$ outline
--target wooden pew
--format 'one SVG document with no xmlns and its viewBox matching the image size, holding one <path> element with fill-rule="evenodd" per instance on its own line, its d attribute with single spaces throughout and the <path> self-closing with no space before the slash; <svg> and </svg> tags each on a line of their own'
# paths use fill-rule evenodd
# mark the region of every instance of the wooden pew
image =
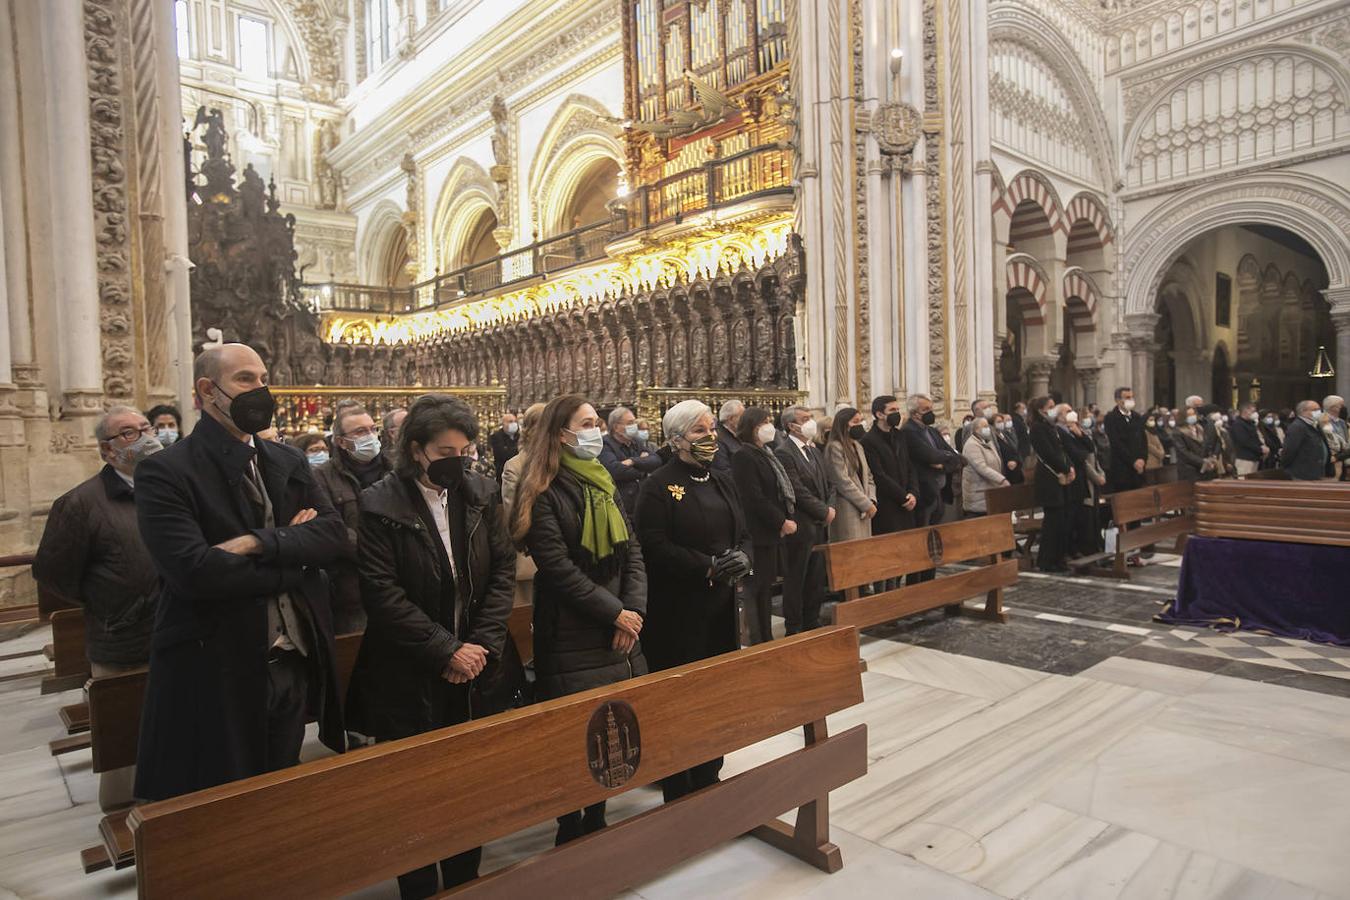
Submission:
<svg viewBox="0 0 1350 900">
<path fill-rule="evenodd" d="M 1175 539 L 1175 551 L 1183 550 L 1185 539 L 1195 528 L 1195 519 L 1192 513 L 1194 482 L 1172 481 L 1130 490 L 1107 494 L 1112 521 L 1118 529 L 1115 554 L 1102 553 L 1066 560 L 1067 565 L 1076 569 L 1085 569 L 1092 574 L 1129 580 L 1127 561 L 1129 553 L 1170 539 Z M 1111 569 L 1095 569 L 1097 561 L 1112 558 Z M 1155 521 L 1126 531 L 1125 525 L 1133 525 L 1148 519 Z"/>
<path fill-rule="evenodd" d="M 1293 480 L 1286 469 L 1277 468 L 1262 469 L 1242 477 L 1243 480 L 1262 480 L 1289 481 Z"/>
<path fill-rule="evenodd" d="M 1002 610 L 1002 588 L 1016 583 L 1020 566 L 1016 559 L 1000 560 L 1000 554 L 1013 549 L 1015 538 L 1011 520 L 1002 516 L 984 516 L 946 524 L 825 545 L 815 548 L 824 555 L 830 590 L 844 592 L 845 600 L 833 608 L 833 624 L 866 627 L 943 606 L 950 615 L 968 612 L 961 601 L 984 593 L 987 602 L 980 616 L 1004 623 L 1008 618 Z M 860 588 L 873 583 L 931 569 L 943 564 L 971 560 L 990 563 L 952 575 L 867 596 L 860 596 Z"/>
<path fill-rule="evenodd" d="M 1040 533 L 1042 521 L 1037 515 L 1041 509 L 1035 498 L 1033 481 L 1022 484 L 989 489 L 985 495 L 988 516 L 1011 516 L 1015 519 L 1013 526 L 1015 537 L 1015 556 L 1021 571 L 1034 569 L 1034 549 Z"/>
<path fill-rule="evenodd" d="M 1341 546 L 1350 546 L 1350 484 L 1335 481 L 1249 480 L 1204 481 L 1195 486 L 1195 533 L 1207 537 L 1234 538 Z"/>
<path fill-rule="evenodd" d="M 827 737 L 825 718 L 862 700 L 856 629 L 822 629 L 479 720 L 136 808 L 130 817 L 138 863 L 138 894 L 146 900 L 199 896 L 252 898 L 277 892 L 296 897 L 340 896 L 587 806 L 800 726 L 806 726 L 806 747 L 675 801 L 486 876 L 452 893 L 457 897 L 558 896 L 562 885 L 568 899 L 612 896 L 741 834 L 750 833 L 831 873 L 842 866 L 841 853 L 829 840 L 828 792 L 866 773 L 866 725 Z M 798 808 L 796 827 L 784 826 L 775 817 Z"/>
<path fill-rule="evenodd" d="M 41 680 L 41 693 L 46 694 L 78 688 L 90 677 L 90 667 L 85 648 L 85 627 L 83 611 L 79 607 L 54 610 L 50 616 L 53 637 L 51 659 L 53 663 L 52 673 Z"/>
<path fill-rule="evenodd" d="M 94 773 L 101 773 L 133 765 L 136 761 L 145 688 L 148 681 L 148 668 L 143 667 L 125 673 L 90 679 L 86 689 Z M 111 812 L 100 821 L 99 830 L 102 843 L 82 850 L 81 859 L 85 873 L 91 873 L 112 866 L 118 870 L 135 864 L 135 856 L 131 832 L 127 824 L 130 809 Z M 335 662 L 339 683 L 339 696 L 344 697 L 359 650 L 362 634 L 358 632 L 337 636 Z"/>
</svg>

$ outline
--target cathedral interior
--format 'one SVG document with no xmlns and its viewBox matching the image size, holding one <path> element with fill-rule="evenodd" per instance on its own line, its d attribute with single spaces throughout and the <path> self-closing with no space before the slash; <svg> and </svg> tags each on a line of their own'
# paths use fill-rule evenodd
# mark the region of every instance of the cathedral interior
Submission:
<svg viewBox="0 0 1350 900">
<path fill-rule="evenodd" d="M 198 417 L 192 359 L 219 341 L 248 343 L 267 362 L 283 436 L 328 428 L 335 399 L 356 397 L 378 418 L 432 388 L 467 399 L 488 431 L 504 413 L 575 391 L 605 410 L 626 405 L 659 436 L 662 414 L 685 398 L 832 413 L 884 395 L 931 397 L 937 422 L 957 428 L 978 400 L 1009 410 L 1043 394 L 1105 409 L 1124 385 L 1145 403 L 1177 407 L 1192 393 L 1234 409 L 1248 400 L 1273 409 L 1350 391 L 1350 8 L 1341 0 L 259 0 L 0 0 L 0 554 L 32 553 L 55 499 L 100 467 L 94 424 L 108 406 L 177 406 L 185 434 Z M 739 844 L 686 866 L 632 896 L 833 895 L 843 890 L 928 897 L 1346 897 L 1346 865 L 1325 837 L 1348 834 L 1350 661 L 1328 660 L 1333 688 L 1223 687 L 1216 644 L 1194 666 L 1165 665 L 1145 607 L 1175 586 L 1176 567 L 1136 591 L 1100 588 L 1098 611 L 1072 611 L 1074 586 L 1033 580 L 1008 594 L 1030 629 L 1065 628 L 1038 666 L 941 621 L 947 637 L 893 635 L 865 644 L 874 774 L 837 794 L 849 867 L 823 884 L 800 873 L 779 884 L 768 856 Z M 107 897 L 135 882 L 58 879 L 29 855 L 0 852 L 0 894 Z M 913 763 L 903 748 L 932 736 L 932 756 L 962 754 L 967 768 Z M 1254 805 L 1215 798 L 1196 784 L 1244 782 Z M 1262 710 L 1269 732 L 1224 718 L 1235 706 Z M 972 809 L 950 796 L 919 808 L 943 784 L 969 787 Z M 1000 716 L 1027 724 L 1022 744 L 987 724 Z M 17 603 L 31 581 L 0 581 L 0 606 Z M 1106 645 L 1087 680 L 1067 660 Z M 0 817 L 0 845 L 24 825 L 19 813 Z M 3 764 L 0 796 L 27 798 Z"/>
</svg>

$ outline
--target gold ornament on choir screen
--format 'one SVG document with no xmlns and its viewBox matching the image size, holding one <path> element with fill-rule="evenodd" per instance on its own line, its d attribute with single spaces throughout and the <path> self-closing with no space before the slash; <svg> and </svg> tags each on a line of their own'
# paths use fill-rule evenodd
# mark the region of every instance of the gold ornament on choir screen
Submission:
<svg viewBox="0 0 1350 900">
<path fill-rule="evenodd" d="M 604 703 L 594 711 L 588 722 L 587 735 L 588 768 L 593 779 L 607 789 L 615 789 L 627 783 L 637 771 L 641 760 L 639 723 L 635 712 L 626 702 L 616 700 Z"/>
</svg>

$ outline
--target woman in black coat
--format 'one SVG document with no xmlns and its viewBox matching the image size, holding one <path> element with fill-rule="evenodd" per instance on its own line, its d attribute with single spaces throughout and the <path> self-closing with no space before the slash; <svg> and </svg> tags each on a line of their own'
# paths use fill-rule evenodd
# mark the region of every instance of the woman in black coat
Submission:
<svg viewBox="0 0 1350 900">
<path fill-rule="evenodd" d="M 385 742 L 461 723 L 499 710 L 486 686 L 502 678 L 503 669 L 520 666 L 506 627 L 514 597 L 515 552 L 501 514 L 495 482 L 468 470 L 466 463 L 477 432 L 476 417 L 466 403 L 446 395 L 428 394 L 415 400 L 399 434 L 395 469 L 363 493 L 357 568 L 368 622 L 348 690 L 347 728 Z M 481 847 L 441 861 L 440 869 L 446 890 L 476 878 Z M 437 868 L 433 864 L 398 877 L 401 898 L 423 898 L 438 893 Z"/>
<path fill-rule="evenodd" d="M 611 478 L 598 458 L 604 444 L 595 407 L 577 394 L 551 400 L 526 436 L 525 457 L 512 510 L 511 531 L 516 541 L 524 544 L 538 568 L 534 583 L 533 636 L 537 697 L 550 699 L 646 674 L 647 666 L 638 639 L 647 609 L 647 585 L 641 549 Z M 559 818 L 558 844 L 605 827 L 603 802 Z"/>
<path fill-rule="evenodd" d="M 1034 487 L 1036 503 L 1042 507 L 1044 514 L 1039 542 L 1037 565 L 1042 572 L 1061 573 L 1069 571 L 1064 563 L 1068 547 L 1070 514 L 1067 487 L 1075 473 L 1064 447 L 1054 421 L 1057 416 L 1056 405 L 1050 397 L 1044 396 L 1033 400 L 1030 407 L 1030 442 L 1038 458 Z"/>
<path fill-rule="evenodd" d="M 1078 413 L 1065 404 L 1059 407 L 1058 419 L 1061 442 L 1076 476 L 1066 489 L 1066 498 L 1069 502 L 1067 551 L 1076 556 L 1089 556 L 1102 550 L 1102 536 L 1099 518 L 1098 491 L 1105 482 L 1104 475 L 1099 482 L 1094 482 L 1096 444 L 1091 434 L 1081 427 L 1081 416 L 1087 412 Z"/>
<path fill-rule="evenodd" d="M 741 602 L 745 608 L 750 644 L 762 643 L 772 639 L 771 608 L 772 591 L 780 570 L 780 557 L 785 536 L 795 533 L 797 526 L 792 517 L 795 503 L 790 480 L 771 448 L 775 433 L 770 411 L 757 407 L 750 407 L 743 412 L 737 431 L 743 449 L 731 457 L 731 472 L 740 495 L 744 514 L 751 539 L 753 572 L 744 580 Z"/>
<path fill-rule="evenodd" d="M 739 582 L 750 573 L 750 540 L 736 487 L 729 473 L 710 468 L 718 448 L 715 418 L 708 406 L 697 400 L 687 400 L 670 407 L 663 419 L 663 433 L 676 455 L 647 479 L 640 493 L 637 520 L 650 580 L 645 647 L 653 671 L 670 668 L 738 649 L 736 595 Z M 716 782 L 722 763 L 721 756 L 662 780 L 666 803 Z M 740 453 L 757 452 L 744 447 Z"/>
</svg>

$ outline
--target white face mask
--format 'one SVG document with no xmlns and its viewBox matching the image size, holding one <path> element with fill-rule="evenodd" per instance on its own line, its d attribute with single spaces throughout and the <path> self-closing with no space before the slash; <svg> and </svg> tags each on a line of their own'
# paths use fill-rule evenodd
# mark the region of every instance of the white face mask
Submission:
<svg viewBox="0 0 1350 900">
<path fill-rule="evenodd" d="M 519 424 L 516 422 L 511 422 L 506 425 L 504 429 L 507 434 L 513 436 L 519 432 Z"/>
<path fill-rule="evenodd" d="M 603 436 L 598 426 L 577 431 L 566 429 L 576 437 L 576 445 L 568 445 L 570 450 L 580 459 L 585 460 L 597 459 L 603 448 Z"/>
<path fill-rule="evenodd" d="M 1076 423 L 1078 420 L 1078 416 L 1076 412 L 1070 409 L 1065 416 L 1065 421 L 1070 424 Z"/>
<path fill-rule="evenodd" d="M 1190 415 L 1186 417 L 1186 421 L 1187 425 L 1195 425 L 1199 419 L 1194 415 Z"/>
<path fill-rule="evenodd" d="M 1134 410 L 1136 404 L 1134 398 L 1130 398 L 1123 401 L 1122 407 L 1125 411 L 1129 412 Z"/>
<path fill-rule="evenodd" d="M 636 423 L 630 423 L 624 427 L 624 434 L 630 439 L 638 437 L 639 431 Z"/>
<path fill-rule="evenodd" d="M 1057 418 L 1059 412 L 1057 408 L 1052 407 L 1045 412 L 1045 417 L 1049 420 L 1054 422 Z"/>
<path fill-rule="evenodd" d="M 1323 431 L 1328 434 L 1332 434 L 1334 430 L 1332 424 L 1328 423 L 1322 426 Z"/>
<path fill-rule="evenodd" d="M 756 433 L 757 438 L 764 444 L 769 444 L 774 440 L 776 433 L 774 426 L 770 423 L 766 422 L 758 427 Z"/>
<path fill-rule="evenodd" d="M 977 429 L 977 433 L 980 438 L 985 440 L 989 440 L 992 433 L 990 428 L 986 426 L 987 427 L 981 427 Z"/>
<path fill-rule="evenodd" d="M 354 441 L 350 454 L 357 461 L 363 463 L 372 461 L 380 452 L 381 448 L 378 436 L 371 434 L 362 436 Z"/>
<path fill-rule="evenodd" d="M 813 441 L 816 437 L 818 433 L 818 425 L 814 419 L 809 419 L 799 425 L 802 440 L 807 441 Z"/>
</svg>

